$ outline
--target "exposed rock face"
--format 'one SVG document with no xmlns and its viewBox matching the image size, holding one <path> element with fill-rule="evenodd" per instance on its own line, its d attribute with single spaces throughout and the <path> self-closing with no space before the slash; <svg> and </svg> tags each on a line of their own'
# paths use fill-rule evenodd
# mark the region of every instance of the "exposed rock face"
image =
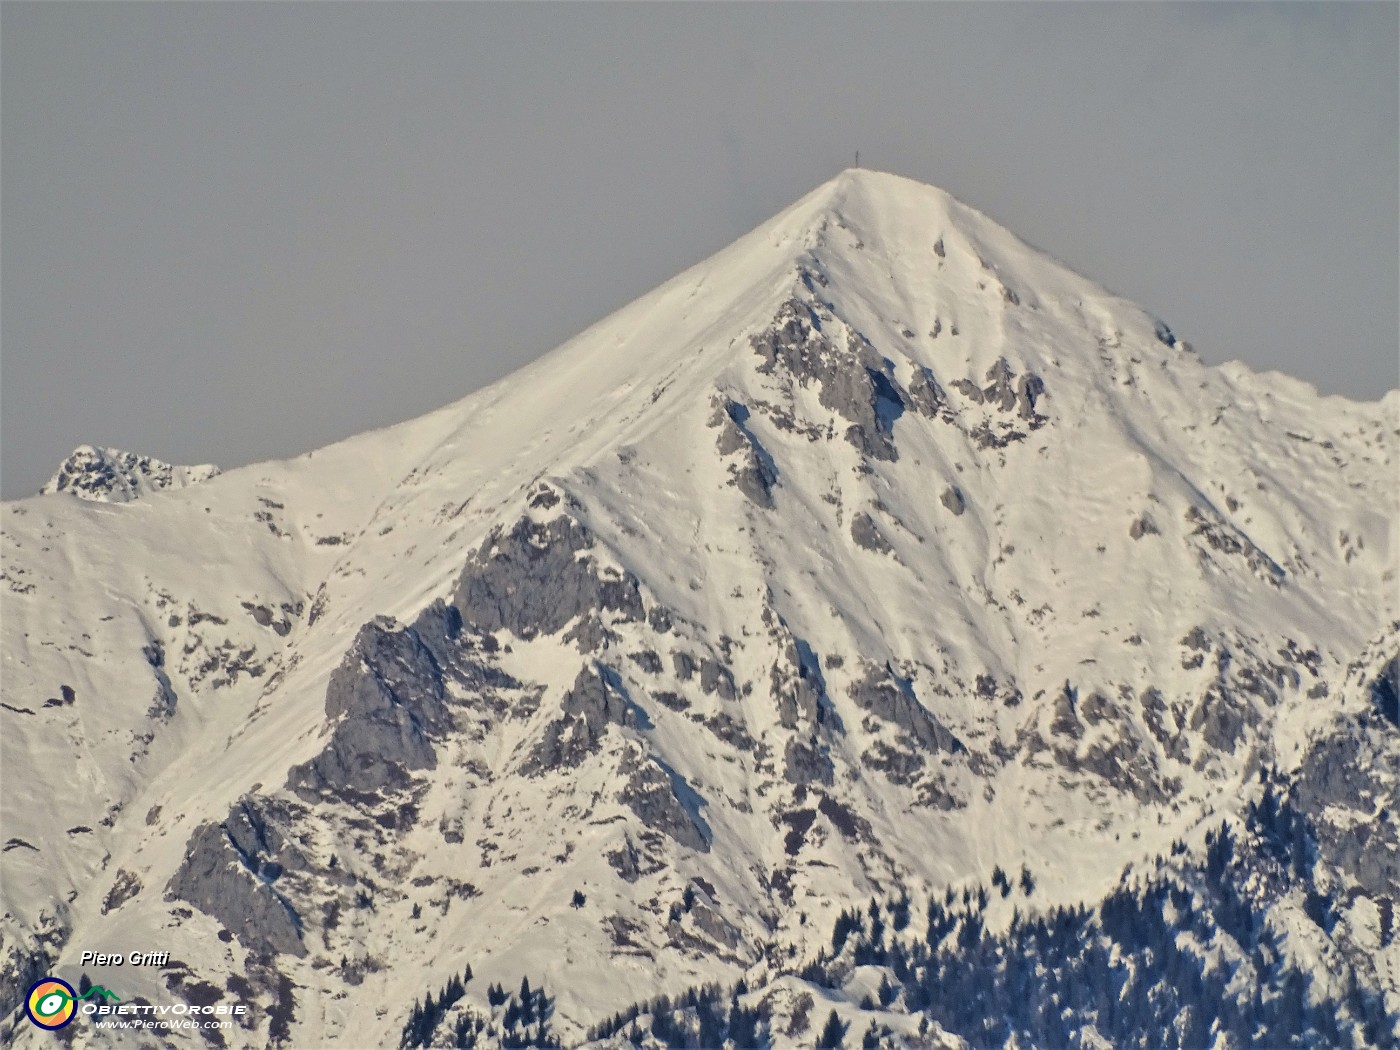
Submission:
<svg viewBox="0 0 1400 1050">
<path fill-rule="evenodd" d="M 966 746 L 915 698 L 910 682 L 899 678 L 890 668 L 869 664 L 862 678 L 851 684 L 848 695 L 863 710 L 906 731 L 928 751 L 956 754 L 967 752 Z"/>
<path fill-rule="evenodd" d="M 619 771 L 628 778 L 619 797 L 645 825 L 669 836 L 683 846 L 702 852 L 709 851 L 708 828 L 704 827 L 698 812 L 702 800 L 677 774 L 663 767 L 655 760 L 631 753 Z M 690 808 L 681 801 L 683 795 L 690 801 Z"/>
<path fill-rule="evenodd" d="M 1198 548 L 1204 557 L 1211 558 L 1210 551 L 1244 559 L 1256 576 L 1276 586 L 1281 585 L 1287 574 L 1277 562 L 1260 549 L 1242 532 L 1213 511 L 1202 511 L 1196 506 L 1187 507 L 1185 517 L 1192 530 L 1192 536 L 1201 539 Z"/>
<path fill-rule="evenodd" d="M 984 403 L 994 405 L 1004 412 L 1008 412 L 1016 408 L 1017 398 L 1013 383 L 1014 374 L 1005 358 L 1001 358 L 986 372 L 986 379 L 991 382 L 982 390 Z"/>
<path fill-rule="evenodd" d="M 1129 531 L 1130 537 L 1135 540 L 1147 535 L 1159 535 L 1159 530 L 1151 516 L 1146 513 L 1132 521 Z"/>
<path fill-rule="evenodd" d="M 1400 881 L 1400 824 L 1395 815 L 1400 804 L 1393 726 L 1378 718 L 1344 718 L 1312 746 L 1298 773 L 1293 796 L 1302 810 L 1308 815 L 1326 861 L 1348 874 L 1363 891 L 1375 898 L 1394 900 Z"/>
<path fill-rule="evenodd" d="M 562 716 L 547 727 L 544 738 L 535 747 L 520 770 L 528 776 L 563 768 L 577 767 L 589 755 L 597 751 L 604 732 L 609 723 L 623 726 L 635 724 L 635 718 L 620 679 L 612 669 L 599 663 L 581 669 L 572 685 L 562 699 Z"/>
<path fill-rule="evenodd" d="M 1021 418 L 1031 421 L 1038 419 L 1036 408 L 1037 401 L 1045 392 L 1045 387 L 1043 381 L 1039 376 L 1032 374 L 1025 374 L 1020 377 L 1017 384 L 1017 394 L 1016 398 L 1018 414 Z"/>
<path fill-rule="evenodd" d="M 802 726 L 817 726 L 825 723 L 830 702 L 827 698 L 825 681 L 815 656 L 806 646 L 795 639 L 790 639 L 785 646 L 782 659 L 774 663 L 770 673 L 771 692 L 776 699 L 780 723 L 788 729 L 796 729 Z"/>
<path fill-rule="evenodd" d="M 127 502 L 149 492 L 195 484 L 217 476 L 222 472 L 215 465 L 178 466 L 118 449 L 80 445 L 64 462 L 39 494 L 69 493 L 83 499 L 102 502 Z"/>
<path fill-rule="evenodd" d="M 921 415 L 929 419 L 940 418 L 948 422 L 953 422 L 954 414 L 948 402 L 947 394 L 940 385 L 931 370 L 925 366 L 917 366 L 908 390 L 910 405 Z"/>
<path fill-rule="evenodd" d="M 645 613 L 634 575 L 607 569 L 590 556 L 580 558 L 576 555 L 595 546 L 593 536 L 583 525 L 565 516 L 543 524 L 522 517 L 509 532 L 495 531 L 470 560 L 459 579 L 453 602 L 467 624 L 490 633 L 505 628 L 524 640 L 558 632 L 572 620 L 592 612 L 610 611 L 627 620 L 640 620 Z"/>
<path fill-rule="evenodd" d="M 789 740 L 784 750 L 784 777 L 790 784 L 801 785 L 817 783 L 829 785 L 834 782 L 834 765 L 819 737 L 815 734 L 806 740 L 795 738 Z"/>
<path fill-rule="evenodd" d="M 845 347 L 838 349 L 822 332 L 820 320 L 807 305 L 792 299 L 780 311 L 772 327 L 752 338 L 753 349 L 763 359 L 757 370 L 764 374 L 785 374 L 802 387 L 816 383 L 820 404 L 851 423 L 844 434 L 848 442 L 871 459 L 890 461 L 899 459 L 893 438 L 893 424 L 905 409 L 906 397 L 894 379 L 890 363 L 880 357 L 866 341 L 850 334 Z"/>
<path fill-rule="evenodd" d="M 715 660 L 705 657 L 700 664 L 700 682 L 702 690 L 707 694 L 717 694 L 725 700 L 734 700 L 738 694 L 732 671 Z"/>
<path fill-rule="evenodd" d="M 959 516 L 963 514 L 965 509 L 965 502 L 962 492 L 957 486 L 949 485 L 944 490 L 940 497 L 940 502 L 952 513 Z"/>
<path fill-rule="evenodd" d="M 719 428 L 718 449 L 723 457 L 739 453 L 737 462 L 728 464 L 732 482 L 756 505 L 765 509 L 771 509 L 773 505 L 772 490 L 778 479 L 778 469 L 772 457 L 747 427 L 750 414 L 745 406 L 728 398 L 721 398 L 710 424 Z"/>
<path fill-rule="evenodd" d="M 336 726 L 324 751 L 314 759 L 289 771 L 288 786 L 308 797 L 325 792 L 370 792 L 407 787 L 410 771 L 434 768 L 437 759 L 430 738 L 452 727 L 442 668 L 418 631 L 381 619 L 363 627 L 339 668 L 332 674 L 326 696 L 326 718 Z"/>
<path fill-rule="evenodd" d="M 249 795 L 234 806 L 223 824 L 205 823 L 191 836 L 182 865 L 170 881 L 167 892 L 173 897 L 187 902 L 216 919 L 250 949 L 303 956 L 308 952 L 303 940 L 303 920 L 275 885 L 284 872 L 305 870 L 305 857 L 282 835 L 269 801 Z"/>
<path fill-rule="evenodd" d="M 1371 698 L 1380 714 L 1395 727 L 1400 727 L 1400 656 L 1396 656 L 1387 663 L 1370 687 Z"/>
</svg>

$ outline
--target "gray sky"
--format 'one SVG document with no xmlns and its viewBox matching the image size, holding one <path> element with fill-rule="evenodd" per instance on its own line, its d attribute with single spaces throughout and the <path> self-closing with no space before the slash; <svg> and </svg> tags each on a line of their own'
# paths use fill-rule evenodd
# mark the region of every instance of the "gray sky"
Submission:
<svg viewBox="0 0 1400 1050">
<path fill-rule="evenodd" d="M 1211 363 L 1236 358 L 1310 379 L 1324 391 L 1374 399 L 1400 382 L 1397 4 L 1013 4 L 849 5 L 105 4 L 4 2 L 0 15 L 0 488 L 8 499 L 34 491 L 78 442 L 227 467 L 298 452 L 433 409 L 511 371 L 728 242 L 847 165 L 857 147 L 865 164 L 940 185 L 1041 247 L 1163 317 Z"/>
</svg>

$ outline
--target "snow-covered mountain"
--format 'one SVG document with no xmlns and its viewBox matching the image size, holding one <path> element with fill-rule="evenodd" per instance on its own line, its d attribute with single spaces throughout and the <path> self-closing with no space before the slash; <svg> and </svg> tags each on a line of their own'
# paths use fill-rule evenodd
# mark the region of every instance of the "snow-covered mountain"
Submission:
<svg viewBox="0 0 1400 1050">
<path fill-rule="evenodd" d="M 213 465 L 181 466 L 169 464 L 151 457 L 116 449 L 83 444 L 75 449 L 41 490 L 41 494 L 69 493 L 82 499 L 116 503 L 131 501 L 153 491 L 182 487 L 204 481 L 220 474 L 219 468 Z"/>
<path fill-rule="evenodd" d="M 541 1043 L 541 1012 L 558 1039 L 628 1038 L 662 1009 L 642 1001 L 719 981 L 762 1045 L 811 1045 L 831 1012 L 883 1039 L 982 1045 L 989 1036 L 901 991 L 890 945 L 907 928 L 966 963 L 1021 942 L 1024 922 L 1057 909 L 1106 908 L 1139 877 L 1181 932 L 1177 965 L 1233 975 L 1228 996 L 1291 1001 L 1269 981 L 1300 971 L 1356 1045 L 1387 1044 L 1400 1003 L 1395 684 L 1400 641 L 1396 483 L 1400 390 L 1357 404 L 1280 375 L 1204 365 L 1165 323 L 1069 270 L 937 189 L 881 173 L 846 171 L 732 245 L 503 381 L 430 415 L 286 461 L 253 465 L 123 506 L 42 496 L 4 505 L 0 1004 L 20 1045 L 46 1040 L 16 1006 L 38 976 L 87 977 L 131 1000 L 247 1003 L 252 1010 L 226 1045 L 445 1045 L 474 1038 Z M 81 966 L 82 951 L 169 951 L 165 968 Z M 902 899 L 921 909 L 913 926 L 873 918 Z M 66 1029 L 76 1046 L 119 1037 L 79 1021 Z M 1100 1016 L 1076 1022 L 1087 1042 L 1118 1030 Z M 1291 828 L 1282 863 L 1268 850 L 1275 827 Z M 510 995 L 524 977 L 549 1000 Z"/>
</svg>

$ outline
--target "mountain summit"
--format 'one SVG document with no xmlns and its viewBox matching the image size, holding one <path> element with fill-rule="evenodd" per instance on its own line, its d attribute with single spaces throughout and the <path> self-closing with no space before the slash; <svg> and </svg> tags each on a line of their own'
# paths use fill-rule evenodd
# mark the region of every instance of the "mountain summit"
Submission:
<svg viewBox="0 0 1400 1050">
<path fill-rule="evenodd" d="M 1067 269 L 941 191 L 890 175 L 848 170 L 725 249 L 506 379 L 432 414 L 283 462 L 257 464 L 127 507 L 42 496 L 4 505 L 4 772 L 0 1003 L 24 1042 L 23 991 L 45 974 L 109 985 L 126 998 L 248 1004 L 236 1043 L 457 1045 L 650 1036 L 663 1045 L 811 1045 L 823 1022 L 936 1046 L 1158 1038 L 1166 1021 L 1109 1002 L 1156 1004 L 1184 1045 L 1208 1031 L 1379 1045 L 1400 1005 L 1393 890 L 1399 882 L 1395 468 L 1400 392 L 1370 404 L 1321 397 L 1301 381 L 1203 364 L 1164 322 Z M 84 968 L 82 951 L 169 950 L 165 970 Z M 1016 959 L 1039 993 L 1004 988 Z"/>
<path fill-rule="evenodd" d="M 150 457 L 111 448 L 96 447 L 84 444 L 75 449 L 41 490 L 40 494 L 70 493 L 80 498 L 103 502 L 127 502 L 148 492 L 194 484 L 218 475 L 221 471 L 215 465 L 175 466 Z"/>
</svg>

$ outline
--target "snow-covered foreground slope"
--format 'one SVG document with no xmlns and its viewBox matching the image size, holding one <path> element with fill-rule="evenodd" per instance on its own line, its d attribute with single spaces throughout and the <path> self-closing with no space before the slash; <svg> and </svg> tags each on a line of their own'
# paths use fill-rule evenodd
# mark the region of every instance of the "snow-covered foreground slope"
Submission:
<svg viewBox="0 0 1400 1050">
<path fill-rule="evenodd" d="M 416 1000 L 470 965 L 476 975 L 455 1011 L 487 1011 L 487 983 L 546 982 L 554 1031 L 569 1040 L 638 999 L 747 973 L 790 984 L 852 901 L 971 885 L 996 868 L 1033 872 L 1035 909 L 1100 901 L 1136 866 L 1185 842 L 1194 856 L 1226 816 L 1244 816 L 1265 768 L 1303 778 L 1320 742 L 1336 738 L 1345 697 L 1367 704 L 1358 669 L 1395 656 L 1397 391 L 1370 405 L 1326 397 L 1284 376 L 1204 366 L 1166 325 L 1061 266 L 938 189 L 859 170 L 827 183 L 757 230 L 499 384 L 428 416 L 281 463 L 259 464 L 117 506 L 46 496 L 5 505 L 0 999 L 19 1040 L 48 1039 L 14 1010 L 31 982 L 49 972 L 157 1003 L 201 997 L 253 1007 L 228 1044 L 375 1045 L 397 1042 Z M 1394 904 L 1395 780 L 1372 782 L 1368 814 L 1345 817 L 1349 788 L 1329 773 L 1313 818 L 1338 890 L 1356 900 L 1326 937 L 1400 1008 L 1399 950 L 1382 918 Z M 169 951 L 166 969 L 81 967 L 82 951 Z M 1382 717 L 1365 744 L 1382 767 L 1398 755 L 1394 726 Z M 101 1037 L 80 1019 L 69 1030 L 79 1046 Z"/>
</svg>

